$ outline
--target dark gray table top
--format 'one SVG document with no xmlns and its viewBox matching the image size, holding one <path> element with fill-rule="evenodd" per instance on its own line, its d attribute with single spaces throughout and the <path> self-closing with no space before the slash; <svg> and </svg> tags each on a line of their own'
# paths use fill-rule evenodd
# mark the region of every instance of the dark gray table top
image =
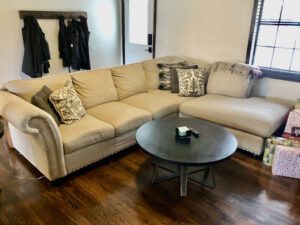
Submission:
<svg viewBox="0 0 300 225">
<path fill-rule="evenodd" d="M 204 120 L 193 118 L 181 118 L 174 117 L 170 118 L 164 118 L 151 121 L 141 126 L 136 133 L 136 138 L 139 145 L 148 153 L 157 158 L 171 162 L 184 164 L 199 165 L 209 164 L 218 162 L 230 157 L 237 149 L 237 141 L 234 135 L 219 125 Z M 185 126 L 196 129 L 201 135 L 197 138 L 192 135 L 191 138 L 185 139 L 176 138 L 175 129 L 178 126 Z"/>
</svg>

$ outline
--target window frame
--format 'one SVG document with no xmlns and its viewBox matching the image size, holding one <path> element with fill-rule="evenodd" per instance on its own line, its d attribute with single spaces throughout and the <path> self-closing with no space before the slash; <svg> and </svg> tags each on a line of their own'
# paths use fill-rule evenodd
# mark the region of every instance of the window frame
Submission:
<svg viewBox="0 0 300 225">
<path fill-rule="evenodd" d="M 246 57 L 246 63 L 248 64 L 252 64 L 251 59 L 251 55 L 254 54 L 256 49 L 252 49 L 252 45 L 256 45 L 258 36 L 258 32 L 260 24 L 257 20 L 261 21 L 263 8 L 264 0 L 254 0 L 252 16 L 250 29 L 248 43 Z M 300 82 L 300 72 L 290 71 L 265 67 L 259 67 L 262 72 L 263 72 L 263 76 L 266 77 L 283 80 L 298 82 Z M 259 13 L 258 15 L 258 11 L 259 9 Z"/>
</svg>

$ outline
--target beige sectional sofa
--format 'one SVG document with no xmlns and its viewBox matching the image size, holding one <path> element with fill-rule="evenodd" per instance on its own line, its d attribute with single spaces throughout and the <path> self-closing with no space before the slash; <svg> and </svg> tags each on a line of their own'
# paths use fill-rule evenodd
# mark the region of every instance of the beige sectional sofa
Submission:
<svg viewBox="0 0 300 225">
<path fill-rule="evenodd" d="M 253 97 L 247 98 L 235 98 L 211 94 L 197 98 L 181 97 L 168 91 L 158 90 L 158 70 L 156 64 L 160 62 L 172 62 L 182 60 L 176 57 L 164 57 L 158 59 L 145 61 L 140 63 L 111 68 L 80 72 L 71 74 L 50 76 L 36 79 L 11 81 L 6 84 L 0 92 L 0 114 L 8 120 L 13 144 L 16 149 L 50 180 L 55 180 L 108 156 L 136 144 L 135 134 L 137 129 L 143 124 L 153 119 L 170 116 L 183 116 L 200 118 L 212 121 L 223 125 L 236 135 L 240 148 L 258 155 L 262 152 L 264 139 L 272 134 L 282 123 L 291 106 L 273 102 L 260 98 Z M 70 125 L 63 124 L 58 127 L 54 120 L 49 114 L 30 104 L 31 97 L 41 89 L 43 85 L 47 85 L 51 90 L 56 90 L 65 84 L 68 80 L 72 81 L 86 111 L 86 115 L 80 120 Z M 201 66 L 208 66 L 204 62 L 190 59 L 185 59 Z"/>
</svg>

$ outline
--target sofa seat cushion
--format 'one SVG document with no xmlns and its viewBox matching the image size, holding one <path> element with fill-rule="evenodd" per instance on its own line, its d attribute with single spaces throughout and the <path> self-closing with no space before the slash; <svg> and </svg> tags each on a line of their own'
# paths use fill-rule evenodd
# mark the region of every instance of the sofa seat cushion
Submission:
<svg viewBox="0 0 300 225">
<path fill-rule="evenodd" d="M 237 98 L 219 95 L 210 94 L 190 101 L 185 102 L 180 105 L 180 112 L 187 115 L 208 120 L 217 123 L 233 128 L 234 128 L 263 137 L 270 137 L 280 126 L 284 122 L 291 107 L 291 106 L 270 101 L 263 98 L 252 97 L 250 98 Z"/>
<path fill-rule="evenodd" d="M 186 101 L 193 99 L 195 99 L 195 97 L 183 97 L 178 95 L 180 94 L 176 93 L 171 93 L 170 91 L 166 90 L 162 90 L 156 89 L 158 90 L 152 90 L 148 92 L 155 95 L 156 95 L 165 97 L 177 102 L 179 104 Z"/>
<path fill-rule="evenodd" d="M 88 109 L 87 113 L 97 118 L 98 119 L 110 124 L 114 127 L 117 136 L 124 134 L 139 127 L 143 124 L 151 120 L 152 118 L 151 113 L 120 102 L 110 102 Z"/>
<path fill-rule="evenodd" d="M 82 119 L 70 125 L 63 124 L 58 127 L 62 136 L 64 150 L 66 154 L 73 152 L 87 146 L 103 141 L 113 138 L 115 135 L 115 130 L 111 125 L 99 120 L 94 117 L 90 115 L 86 114 Z"/>
<path fill-rule="evenodd" d="M 179 106 L 177 102 L 168 98 L 148 93 L 141 93 L 143 94 L 138 94 L 127 98 L 123 100 L 122 101 L 122 102 L 135 107 L 140 108 L 147 111 L 151 113 L 154 119 L 160 118 L 166 116 L 170 114 L 177 113 L 178 111 Z"/>
</svg>

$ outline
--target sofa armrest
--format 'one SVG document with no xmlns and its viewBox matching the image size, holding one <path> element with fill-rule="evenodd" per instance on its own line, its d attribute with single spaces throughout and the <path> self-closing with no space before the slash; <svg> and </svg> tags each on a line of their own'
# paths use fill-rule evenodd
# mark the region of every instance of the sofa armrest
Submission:
<svg viewBox="0 0 300 225">
<path fill-rule="evenodd" d="M 66 172 L 62 139 L 59 129 L 54 119 L 47 113 L 15 95 L 6 91 L 0 90 L 0 115 L 3 117 L 16 129 L 11 133 L 14 145 L 19 152 L 26 158 L 50 180 L 54 180 L 61 177 L 65 176 Z"/>
<path fill-rule="evenodd" d="M 51 127 L 57 127 L 53 118 L 47 113 L 31 104 L 19 97 L 13 94 L 6 91 L 0 90 L 0 115 L 6 119 L 10 123 L 23 132 L 29 134 L 35 134 L 39 132 L 38 129 L 29 125 L 30 121 L 34 118 L 42 118 L 51 124 Z"/>
</svg>

